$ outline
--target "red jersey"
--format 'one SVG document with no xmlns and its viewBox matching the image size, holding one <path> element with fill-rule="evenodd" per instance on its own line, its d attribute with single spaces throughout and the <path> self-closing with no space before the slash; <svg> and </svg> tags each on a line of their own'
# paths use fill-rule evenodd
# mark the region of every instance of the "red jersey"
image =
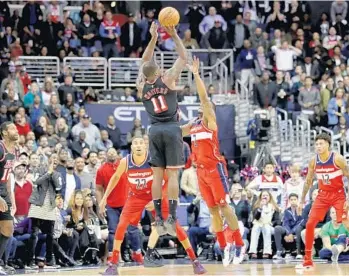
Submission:
<svg viewBox="0 0 349 276">
<path fill-rule="evenodd" d="M 324 162 L 321 161 L 318 155 L 316 156 L 315 171 L 315 172 L 318 182 L 319 189 L 332 192 L 336 192 L 340 190 L 344 191 L 343 174 L 341 169 L 336 166 L 335 161 L 335 153 L 331 151 L 329 158 Z"/>
<path fill-rule="evenodd" d="M 132 154 L 130 154 L 125 157 L 127 162 L 127 170 L 126 174 L 128 179 L 129 187 L 129 196 L 144 196 L 149 195 L 151 201 L 151 189 L 153 178 L 153 172 L 149 164 L 150 158 L 149 154 L 147 154 L 146 158 L 142 164 L 136 165 L 133 161 Z"/>
<path fill-rule="evenodd" d="M 224 158 L 221 155 L 219 149 L 218 130 L 214 131 L 205 126 L 202 120 L 197 120 L 191 128 L 190 130 L 193 159 L 199 166 L 201 165 L 208 168 L 212 168 L 212 167 L 216 168 L 217 163 L 221 162 L 225 162 Z"/>
<path fill-rule="evenodd" d="M 121 177 L 117 186 L 111 193 L 107 199 L 107 205 L 113 208 L 122 207 L 125 205 L 128 190 L 127 179 L 125 174 L 124 173 Z M 96 177 L 96 185 L 98 185 L 103 186 L 103 187 L 105 191 L 107 187 L 111 178 L 119 165 L 120 161 L 115 162 L 117 163 L 109 163 L 109 162 L 104 164 L 97 170 Z"/>
</svg>

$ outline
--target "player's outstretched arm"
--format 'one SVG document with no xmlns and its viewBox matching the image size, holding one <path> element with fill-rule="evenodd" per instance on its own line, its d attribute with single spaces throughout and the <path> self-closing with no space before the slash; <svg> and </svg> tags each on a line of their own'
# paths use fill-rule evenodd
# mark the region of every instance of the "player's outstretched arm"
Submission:
<svg viewBox="0 0 349 276">
<path fill-rule="evenodd" d="M 299 208 L 303 208 L 303 205 L 305 201 L 305 198 L 308 193 L 310 188 L 312 187 L 315 173 L 315 158 L 312 158 L 308 166 L 308 171 L 302 194 L 301 199 L 299 206 Z"/>
<path fill-rule="evenodd" d="M 213 130 L 217 129 L 215 112 L 209 98 L 208 99 L 206 88 L 204 83 L 200 76 L 199 72 L 199 68 L 200 60 L 196 57 L 194 57 L 192 65 L 187 64 L 188 69 L 193 73 L 201 105 L 203 109 L 203 114 L 206 119 L 207 117 L 208 123 L 208 127 Z"/>
<path fill-rule="evenodd" d="M 178 35 L 175 26 L 170 26 L 172 27 L 163 27 L 166 31 L 172 38 L 176 46 L 177 54 L 178 52 L 179 57 L 171 68 L 165 72 L 164 76 L 164 80 L 166 84 L 175 82 L 179 77 L 181 73 L 186 66 L 188 55 L 187 51 L 182 41 Z"/>
<path fill-rule="evenodd" d="M 136 87 L 139 89 L 143 81 L 143 74 L 142 72 L 144 63 L 152 60 L 158 37 L 158 27 L 157 23 L 153 22 L 149 30 L 149 31 L 151 35 L 151 39 L 146 48 L 142 56 L 141 64 L 139 69 L 138 76 L 136 82 Z"/>
<path fill-rule="evenodd" d="M 118 184 L 121 177 L 126 171 L 127 164 L 126 159 L 127 158 L 123 158 L 120 162 L 120 163 L 116 171 L 111 178 L 109 182 L 106 190 L 102 199 L 99 205 L 101 214 L 104 214 L 107 198 L 108 198 L 110 194 Z"/>
<path fill-rule="evenodd" d="M 142 64 L 148 61 L 151 61 L 153 57 L 154 52 L 156 45 L 158 37 L 158 27 L 157 23 L 153 21 L 149 30 L 149 31 L 151 35 L 151 39 L 146 48 L 142 56 Z"/>
</svg>

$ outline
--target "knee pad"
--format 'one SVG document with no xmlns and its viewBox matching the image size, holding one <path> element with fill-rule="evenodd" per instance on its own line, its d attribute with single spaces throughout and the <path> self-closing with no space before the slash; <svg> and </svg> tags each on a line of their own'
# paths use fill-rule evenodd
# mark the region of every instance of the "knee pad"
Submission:
<svg viewBox="0 0 349 276">
<path fill-rule="evenodd" d="M 183 228 L 182 228 L 178 222 L 176 224 L 176 231 L 177 237 L 179 241 L 183 241 L 183 240 L 187 239 L 187 235 Z"/>
</svg>

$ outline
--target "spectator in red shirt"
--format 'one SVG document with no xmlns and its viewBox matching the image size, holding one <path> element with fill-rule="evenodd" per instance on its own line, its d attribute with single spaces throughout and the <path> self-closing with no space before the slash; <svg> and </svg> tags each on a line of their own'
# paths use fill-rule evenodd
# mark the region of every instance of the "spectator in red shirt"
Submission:
<svg viewBox="0 0 349 276">
<path fill-rule="evenodd" d="M 18 221 L 20 221 L 27 217 L 29 210 L 30 205 L 29 200 L 30 197 L 32 192 L 32 183 L 25 179 L 27 165 L 24 163 L 18 161 L 14 165 L 13 170 L 14 168 L 14 193 L 16 205 L 16 209 L 15 216 Z"/>
<path fill-rule="evenodd" d="M 22 116 L 18 113 L 15 116 L 15 124 L 17 128 L 19 136 L 20 135 L 22 135 L 27 136 L 27 135 L 31 130 L 30 124 L 26 121 L 26 118 Z"/>
<path fill-rule="evenodd" d="M 123 175 L 119 182 L 117 186 L 110 195 L 107 200 L 107 207 L 106 207 L 108 219 L 108 230 L 109 234 L 108 239 L 108 247 L 109 257 L 111 257 L 113 249 L 113 245 L 116 227 L 117 227 L 122 210 L 127 198 L 128 188 L 128 184 L 127 180 L 126 175 Z M 120 159 L 117 152 L 114 148 L 109 148 L 107 152 L 107 162 L 102 165 L 98 170 L 96 176 L 96 194 L 98 205 L 102 198 L 111 178 L 115 172 L 120 162 Z M 140 234 L 138 228 L 130 225 L 128 228 L 128 236 L 131 243 L 131 249 L 135 252 L 140 246 Z"/>
<path fill-rule="evenodd" d="M 28 92 L 28 88 L 31 83 L 31 78 L 27 72 L 26 73 L 26 68 L 22 66 L 21 69 L 20 74 L 20 78 L 22 82 L 24 90 L 24 95 Z"/>
</svg>

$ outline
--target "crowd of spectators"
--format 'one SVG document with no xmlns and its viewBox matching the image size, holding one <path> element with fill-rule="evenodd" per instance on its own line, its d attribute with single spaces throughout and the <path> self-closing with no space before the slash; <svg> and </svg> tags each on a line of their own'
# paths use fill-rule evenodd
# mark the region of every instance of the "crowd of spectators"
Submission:
<svg viewBox="0 0 349 276">
<path fill-rule="evenodd" d="M 7 2 L 0 2 L 0 51 L 1 55 L 0 76 L 0 123 L 11 120 L 15 123 L 19 133 L 20 158 L 13 168 L 12 182 L 17 204 L 14 236 L 9 244 L 4 261 L 7 266 L 32 269 L 45 263 L 49 265 L 73 266 L 80 264 L 99 264 L 111 250 L 111 242 L 123 202 L 114 202 L 108 213 L 109 224 L 96 208 L 107 183 L 107 175 L 114 171 L 119 161 L 128 151 L 133 136 L 140 135 L 147 139 L 146 130 L 136 118 L 128 133 L 121 133 L 114 116 L 110 115 L 103 126 L 94 124 L 84 108 L 84 103 L 98 100 L 96 93 L 90 87 L 84 92 L 74 85 L 74 72 L 67 66 L 58 80 L 58 86 L 48 76 L 42 85 L 31 78 L 17 57 L 21 55 L 45 56 L 56 55 L 61 59 L 67 56 L 135 57 L 141 54 L 149 39 L 148 30 L 158 11 L 149 8 L 141 15 L 128 14 L 128 22 L 120 28 L 110 11 L 101 3 L 95 0 L 93 8 L 86 2 L 78 17 L 71 18 L 64 9 L 65 1 L 44 1 L 46 8 L 44 14 L 36 1 L 27 1 L 21 15 L 16 10 L 11 17 Z M 233 48 L 235 53 L 235 74 L 254 96 L 255 103 L 263 108 L 280 107 L 290 113 L 300 114 L 310 120 L 314 126 L 328 126 L 349 142 L 349 96 L 348 38 L 346 18 L 347 3 L 342 1 L 333 2 L 330 16 L 324 12 L 318 22 L 312 22 L 310 6 L 305 2 L 270 2 L 244 1 L 238 1 L 235 6 L 225 1 L 207 8 L 195 2 L 189 5 L 186 13 L 190 28 L 183 33 L 184 45 L 190 49 L 206 48 L 211 49 Z M 299 166 L 290 166 L 288 178 L 276 177 L 274 165 L 266 164 L 261 175 L 240 184 L 239 177 L 230 188 L 231 205 L 236 211 L 250 258 L 283 258 L 286 252 L 301 259 L 303 251 L 304 230 L 310 207 L 317 194 L 316 188 L 307 197 L 308 204 L 300 215 L 297 208 L 304 182 Z M 190 161 L 190 147 L 185 143 L 186 166 L 182 173 L 180 201 L 188 203 L 188 235 L 195 252 L 210 259 L 221 258 L 221 252 L 215 247 L 208 209 L 198 192 L 196 165 Z M 324 224 L 318 226 L 317 235 L 323 242 L 323 247 L 316 245 L 320 257 L 328 259 L 331 255 L 331 247 L 336 241 L 333 237 L 341 231 L 348 235 L 336 222 L 335 212 L 331 211 Z M 140 229 L 128 229 L 130 245 L 124 244 L 122 258 L 126 261 L 131 261 L 134 236 L 149 236 L 150 222 L 144 214 Z M 171 51 L 174 46 L 169 36 L 160 28 L 159 49 Z M 122 101 L 130 102 L 139 101 L 130 88 L 126 88 Z M 178 99 L 197 96 L 190 86 L 185 86 Z M 48 170 L 52 174 L 59 193 L 46 180 Z M 220 56 L 211 52 L 209 62 L 213 65 Z M 210 95 L 216 94 L 215 86 L 211 84 L 207 87 Z M 262 233 L 263 245 L 258 242 Z"/>
</svg>

